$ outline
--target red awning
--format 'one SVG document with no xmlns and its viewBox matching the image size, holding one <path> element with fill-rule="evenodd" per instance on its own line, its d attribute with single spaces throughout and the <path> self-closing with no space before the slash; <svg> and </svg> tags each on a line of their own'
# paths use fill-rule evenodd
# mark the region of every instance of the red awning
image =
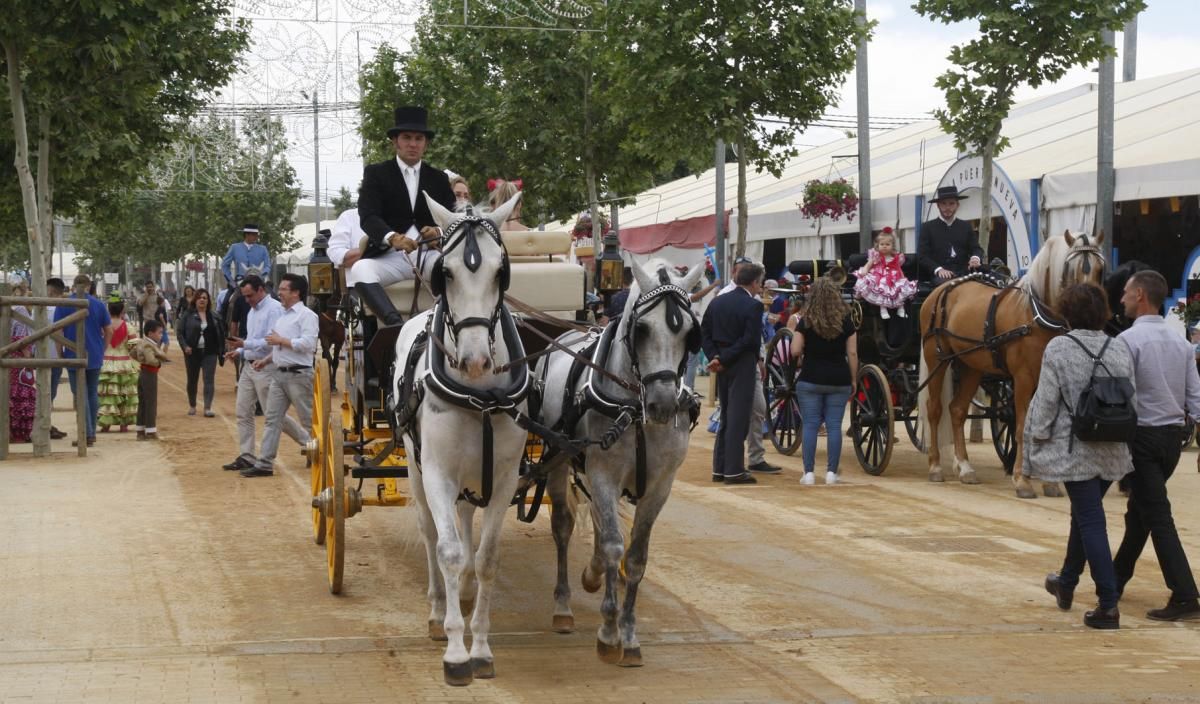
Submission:
<svg viewBox="0 0 1200 704">
<path fill-rule="evenodd" d="M 710 215 L 657 224 L 620 229 L 619 236 L 621 248 L 637 254 L 649 254 L 667 246 L 688 249 L 700 249 L 707 245 L 715 245 L 716 233 L 716 215 Z M 725 211 L 724 216 L 724 226 L 727 233 L 730 211 Z"/>
</svg>

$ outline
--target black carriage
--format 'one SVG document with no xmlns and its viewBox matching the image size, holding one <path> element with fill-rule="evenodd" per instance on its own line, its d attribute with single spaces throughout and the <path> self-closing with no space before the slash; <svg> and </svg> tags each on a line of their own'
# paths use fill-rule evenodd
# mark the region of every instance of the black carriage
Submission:
<svg viewBox="0 0 1200 704">
<path fill-rule="evenodd" d="M 850 402 L 850 433 L 859 463 L 868 474 L 881 475 L 886 469 L 896 442 L 895 422 L 902 423 L 909 439 L 918 450 L 924 452 L 918 405 L 921 383 L 920 364 L 921 352 L 920 307 L 933 289 L 933 284 L 919 279 L 917 257 L 907 253 L 904 268 L 906 277 L 919 282 L 917 295 L 906 305 L 906 317 L 881 318 L 878 307 L 854 298 L 855 272 L 866 263 L 866 255 L 853 255 L 845 262 L 793 261 L 788 268 L 802 283 L 789 293 L 799 301 L 804 297 L 803 282 L 807 277 L 827 275 L 841 281 L 844 299 L 849 303 L 858 331 L 859 368 Z M 778 452 L 791 455 L 801 446 L 801 415 L 795 389 L 796 371 L 790 355 L 793 332 L 782 326 L 767 346 L 767 379 L 764 390 L 767 395 L 770 437 Z M 1003 376 L 987 376 L 980 385 L 987 400 L 976 400 L 968 419 L 987 419 L 992 443 L 1007 472 L 1011 472 L 1015 462 L 1016 442 L 1013 429 L 1015 414 L 1011 381 Z"/>
</svg>

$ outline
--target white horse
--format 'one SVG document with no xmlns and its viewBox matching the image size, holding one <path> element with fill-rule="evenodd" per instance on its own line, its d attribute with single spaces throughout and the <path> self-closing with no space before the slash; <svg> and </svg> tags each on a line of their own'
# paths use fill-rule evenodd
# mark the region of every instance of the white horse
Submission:
<svg viewBox="0 0 1200 704">
<path fill-rule="evenodd" d="M 640 667 L 642 659 L 636 632 L 635 601 L 646 564 L 651 529 L 670 492 L 675 473 L 687 454 L 692 396 L 681 381 L 689 352 L 699 347 L 699 322 L 690 311 L 688 294 L 703 273 L 700 265 L 678 278 L 665 263 L 655 261 L 645 270 L 636 264 L 631 265 L 636 279 L 621 317 L 608 325 L 589 357 L 605 374 L 580 364 L 566 352 L 554 352 L 539 362 L 538 373 L 545 381 L 542 417 L 546 425 L 595 442 L 607 439 L 608 449 L 593 444 L 586 450 L 583 481 L 590 496 L 595 540 L 593 557 L 581 576 L 584 588 L 591 593 L 599 589 L 602 577 L 605 593 L 601 606 L 603 621 L 597 636 L 597 652 L 602 661 Z M 567 549 L 575 525 L 574 504 L 568 501 L 570 467 L 561 467 L 550 474 L 548 488 L 553 504 L 552 527 L 557 549 L 557 578 L 553 624 L 557 632 L 572 632 L 574 625 L 567 574 Z M 618 502 L 624 493 L 636 499 L 630 542 L 626 550 L 618 514 Z M 559 341 L 577 353 L 589 346 L 587 340 L 568 333 Z M 617 598 L 623 571 L 626 597 L 618 620 Z"/>
<path fill-rule="evenodd" d="M 498 231 L 519 199 L 519 194 L 485 217 L 450 212 L 425 195 L 434 218 L 443 231 L 443 254 L 430 282 L 439 299 L 434 308 L 408 320 L 397 339 L 392 395 L 397 401 L 397 425 L 407 451 L 411 491 L 419 510 L 419 523 L 428 561 L 429 633 L 434 640 L 449 640 L 443 658 L 445 681 L 452 685 L 469 685 L 473 678 L 495 677 L 493 655 L 488 643 L 491 597 L 498 570 L 499 542 L 504 515 L 515 492 L 526 434 L 503 410 L 521 409 L 530 378 L 524 365 L 502 376 L 492 370 L 524 355 L 503 298 L 508 279 L 508 260 Z M 472 522 L 476 505 L 485 504 L 478 550 L 472 556 Z M 401 390 L 408 375 L 419 405 L 407 406 Z M 464 611 L 470 612 L 473 605 L 470 652 L 464 645 Z M 407 371 L 410 351 L 421 338 L 428 338 L 423 352 L 414 353 L 415 366 Z"/>
</svg>

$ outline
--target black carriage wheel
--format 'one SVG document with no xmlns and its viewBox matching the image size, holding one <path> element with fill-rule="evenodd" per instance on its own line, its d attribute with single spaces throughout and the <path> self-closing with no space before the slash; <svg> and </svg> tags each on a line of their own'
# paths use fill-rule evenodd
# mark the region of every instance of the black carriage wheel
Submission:
<svg viewBox="0 0 1200 704">
<path fill-rule="evenodd" d="M 859 370 L 853 394 L 850 400 L 851 428 L 857 457 L 861 466 L 867 473 L 878 476 L 884 472 L 889 462 L 895 442 L 893 423 L 894 408 L 892 402 L 890 386 L 882 370 L 874 365 L 865 365 Z"/>
<path fill-rule="evenodd" d="M 769 433 L 772 444 L 780 454 L 792 455 L 800 448 L 802 439 L 801 415 L 795 385 L 796 368 L 791 356 L 792 331 L 782 327 L 768 344 L 766 358 L 767 379 L 763 385 L 767 403 Z"/>
<path fill-rule="evenodd" d="M 1006 474 L 1013 474 L 1016 458 L 1016 440 L 1014 391 L 1011 380 L 1004 380 L 995 383 L 989 390 L 989 424 L 994 448 L 1005 469 Z"/>
<path fill-rule="evenodd" d="M 924 442 L 922 436 L 922 422 L 919 414 L 921 410 L 917 407 L 913 407 L 904 418 L 904 423 L 907 434 L 914 447 L 920 452 L 925 452 Z"/>
</svg>

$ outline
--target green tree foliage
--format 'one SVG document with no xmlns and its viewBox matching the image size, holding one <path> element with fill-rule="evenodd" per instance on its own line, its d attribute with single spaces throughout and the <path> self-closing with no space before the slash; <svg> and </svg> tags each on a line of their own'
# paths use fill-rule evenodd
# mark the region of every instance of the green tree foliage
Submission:
<svg viewBox="0 0 1200 704">
<path fill-rule="evenodd" d="M 98 263 L 131 257 L 137 266 L 199 257 L 224 255 L 231 243 L 240 241 L 243 224 L 254 223 L 260 226 L 260 242 L 275 254 L 295 248 L 297 241 L 291 234 L 299 191 L 295 171 L 284 156 L 287 145 L 281 121 L 264 113 L 244 118 L 239 132 L 229 120 L 209 119 L 198 124 L 192 133 L 163 152 L 150 166 L 140 188 L 120 189 L 107 193 L 101 202 L 84 210 L 73 241 L 79 259 Z M 190 167 L 195 156 L 200 168 Z"/>
<path fill-rule="evenodd" d="M 352 194 L 345 186 L 341 186 L 338 195 L 334 196 L 331 201 L 331 205 L 335 213 L 338 214 L 357 207 L 357 198 L 356 194 Z"/>
<path fill-rule="evenodd" d="M 1006 148 L 1009 140 L 1002 135 L 1002 124 L 1013 106 L 1015 89 L 1025 84 L 1035 87 L 1061 79 L 1071 68 L 1090 64 L 1116 52 L 1102 38 L 1103 30 L 1117 31 L 1146 7 L 1144 0 L 918 0 L 912 7 L 921 14 L 945 23 L 973 20 L 979 22 L 979 36 L 968 43 L 952 47 L 948 58 L 954 66 L 937 78 L 936 85 L 946 93 L 946 107 L 934 112 L 944 130 L 954 136 L 957 148 L 982 155 L 984 188 L 980 234 L 985 249 L 990 230 L 992 159 Z"/>
<path fill-rule="evenodd" d="M 744 253 L 747 210 L 745 194 L 746 169 L 749 164 L 778 176 L 787 160 L 797 153 L 795 136 L 837 100 L 838 89 L 853 66 L 857 42 L 873 23 L 856 24 L 852 0 L 636 0 L 619 4 L 627 13 L 616 26 L 625 47 L 613 56 L 618 93 L 628 97 L 617 106 L 617 117 L 628 120 L 621 149 L 643 155 L 659 154 L 686 155 L 688 143 L 702 146 L 704 151 L 692 158 L 710 159 L 711 146 L 718 137 L 736 147 L 739 166 L 737 255 Z M 761 122 L 755 118 L 776 117 L 780 122 Z"/>
</svg>

